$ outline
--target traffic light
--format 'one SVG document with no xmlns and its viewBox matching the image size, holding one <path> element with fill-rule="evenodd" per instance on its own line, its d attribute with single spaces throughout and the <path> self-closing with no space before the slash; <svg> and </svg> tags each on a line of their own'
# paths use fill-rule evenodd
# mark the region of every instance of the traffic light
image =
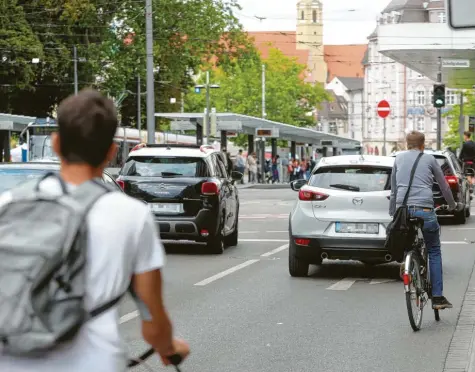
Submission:
<svg viewBox="0 0 475 372">
<path fill-rule="evenodd" d="M 446 102 L 445 93 L 446 89 L 445 84 L 436 84 L 434 85 L 433 104 L 435 108 L 441 108 L 445 107 L 445 100 Z"/>
</svg>

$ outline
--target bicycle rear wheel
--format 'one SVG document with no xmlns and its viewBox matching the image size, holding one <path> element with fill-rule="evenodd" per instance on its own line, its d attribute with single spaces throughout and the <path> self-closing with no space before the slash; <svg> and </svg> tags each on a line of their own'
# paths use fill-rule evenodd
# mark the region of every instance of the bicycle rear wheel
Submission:
<svg viewBox="0 0 475 372">
<path fill-rule="evenodd" d="M 421 327 L 423 314 L 424 302 L 423 296 L 424 292 L 423 285 L 420 273 L 420 265 L 418 257 L 413 252 L 409 252 L 406 257 L 405 266 L 404 279 L 406 302 L 410 324 L 414 331 L 419 331 Z"/>
</svg>

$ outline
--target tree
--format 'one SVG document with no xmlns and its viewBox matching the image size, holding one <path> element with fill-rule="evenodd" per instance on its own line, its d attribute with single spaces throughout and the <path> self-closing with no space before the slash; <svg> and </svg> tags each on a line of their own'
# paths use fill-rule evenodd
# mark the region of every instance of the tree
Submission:
<svg viewBox="0 0 475 372">
<path fill-rule="evenodd" d="M 323 101 L 331 99 L 321 85 L 306 84 L 302 78 L 307 66 L 298 64 L 295 58 L 286 57 L 279 49 L 270 49 L 268 59 L 262 60 L 256 51 L 248 54 L 246 58 L 241 58 L 212 70 L 211 75 L 211 82 L 219 84 L 221 89 L 212 90 L 211 97 L 212 107 L 221 112 L 229 112 L 260 117 L 262 112 L 262 91 L 261 84 L 262 64 L 266 65 L 266 107 L 267 119 L 275 121 L 302 127 L 314 125 L 314 118 L 308 114 Z M 188 111 L 197 112 L 203 112 L 206 105 L 205 100 L 205 94 L 196 94 L 193 89 L 186 97 L 186 104 Z M 235 142 L 242 146 L 248 139 L 241 135 Z M 198 78 L 198 83 L 204 83 L 204 73 Z"/>
<path fill-rule="evenodd" d="M 443 116 L 448 118 L 448 130 L 444 137 L 443 141 L 444 145 L 453 149 L 460 148 L 462 144 L 460 136 L 459 128 L 460 104 L 454 106 Z M 464 103 L 464 116 L 475 116 L 475 96 L 473 92 L 468 91 L 464 93 L 466 100 Z"/>
</svg>

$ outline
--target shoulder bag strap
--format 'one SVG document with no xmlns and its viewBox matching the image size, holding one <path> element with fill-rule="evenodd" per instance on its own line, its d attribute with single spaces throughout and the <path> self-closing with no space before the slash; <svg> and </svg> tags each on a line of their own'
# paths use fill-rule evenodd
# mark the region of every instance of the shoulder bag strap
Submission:
<svg viewBox="0 0 475 372">
<path fill-rule="evenodd" d="M 408 186 L 407 191 L 402 204 L 404 206 L 406 206 L 408 200 L 409 194 L 413 181 L 416 169 L 420 160 L 423 155 L 423 152 L 421 152 L 418 156 L 412 168 L 410 176 L 410 180 Z"/>
</svg>

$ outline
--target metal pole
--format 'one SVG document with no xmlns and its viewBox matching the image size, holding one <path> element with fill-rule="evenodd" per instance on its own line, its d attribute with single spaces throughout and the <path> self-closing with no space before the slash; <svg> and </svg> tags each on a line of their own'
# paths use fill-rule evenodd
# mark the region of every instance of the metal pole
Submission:
<svg viewBox="0 0 475 372">
<path fill-rule="evenodd" d="M 386 156 L 386 128 L 387 130 L 386 122 L 386 118 L 384 118 L 383 125 L 383 144 L 382 155 L 385 156 Z"/>
<path fill-rule="evenodd" d="M 266 67 L 264 63 L 262 66 L 262 118 L 265 119 L 266 115 Z"/>
<path fill-rule="evenodd" d="M 464 93 L 462 92 L 460 92 L 460 106 L 459 125 L 459 132 L 461 143 L 462 146 L 464 140 L 464 136 L 463 134 L 465 130 L 465 125 L 464 106 Z"/>
<path fill-rule="evenodd" d="M 78 93 L 78 78 L 77 53 L 77 49 L 75 45 L 73 47 L 73 52 L 74 70 L 74 92 L 76 96 Z"/>
<path fill-rule="evenodd" d="M 441 132 L 442 122 L 442 117 L 441 108 L 437 108 L 437 150 L 441 150 L 442 142 L 442 136 Z M 442 59 L 440 56 L 438 59 L 438 65 L 439 67 L 437 77 L 437 81 L 438 83 L 442 83 Z"/>
<path fill-rule="evenodd" d="M 146 67 L 147 71 L 146 74 L 147 110 L 146 108 L 147 116 L 147 142 L 151 144 L 155 144 L 155 110 L 154 103 L 155 105 L 154 84 L 154 69 L 153 46 L 153 23 L 152 0 L 146 0 L 145 4 L 146 32 Z"/>
<path fill-rule="evenodd" d="M 185 112 L 184 107 L 184 96 L 185 96 L 184 92 L 181 92 L 181 113 L 184 113 Z"/>
<path fill-rule="evenodd" d="M 211 128 L 210 115 L 210 74 L 208 70 L 206 73 L 206 128 L 207 134 L 206 132 L 207 143 L 209 146 L 210 142 L 210 132 Z"/>
<path fill-rule="evenodd" d="M 139 134 L 139 138 L 141 142 L 141 82 L 140 75 L 138 75 L 137 78 L 137 126 Z"/>
</svg>

